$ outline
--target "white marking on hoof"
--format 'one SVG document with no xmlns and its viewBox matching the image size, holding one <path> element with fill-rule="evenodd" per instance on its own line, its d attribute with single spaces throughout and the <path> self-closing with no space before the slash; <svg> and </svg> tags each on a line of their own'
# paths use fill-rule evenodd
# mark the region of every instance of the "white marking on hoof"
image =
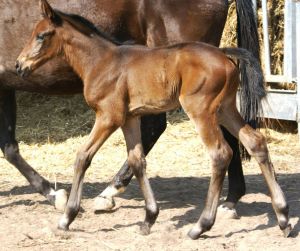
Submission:
<svg viewBox="0 0 300 251">
<path fill-rule="evenodd" d="M 193 240 L 194 240 L 198 239 L 203 232 L 199 227 L 200 226 L 195 225 L 197 226 L 195 226 L 191 229 L 190 230 L 187 235 Z"/>
<path fill-rule="evenodd" d="M 103 197 L 109 198 L 107 197 L 113 197 L 119 194 L 124 192 L 125 191 L 125 187 L 121 187 L 120 189 L 116 189 L 116 188 L 110 185 L 111 186 L 109 186 L 98 196 Z"/>
<path fill-rule="evenodd" d="M 55 197 L 55 208 L 58 210 L 63 212 L 66 206 L 68 198 L 68 196 L 67 192 L 63 189 L 61 189 L 56 191 L 53 189 L 51 189 L 50 194 L 51 195 Z"/>
<path fill-rule="evenodd" d="M 49 195 L 54 196 L 55 196 L 56 192 L 52 187 L 49 194 Z"/>
<path fill-rule="evenodd" d="M 231 209 L 223 205 L 221 205 L 218 207 L 218 211 L 219 215 L 221 214 L 223 218 L 232 219 L 238 219 L 240 218 L 237 213 L 235 208 L 233 208 Z"/>
<path fill-rule="evenodd" d="M 65 231 L 69 229 L 68 224 L 69 224 L 69 220 L 67 216 L 64 214 L 59 221 L 58 228 L 58 229 L 65 230 Z"/>
<path fill-rule="evenodd" d="M 116 189 L 116 188 L 110 185 L 97 197 L 96 198 L 94 202 L 94 211 L 111 211 L 115 206 L 115 202 L 113 197 L 125 191 L 125 187 L 121 187 L 120 189 Z"/>
<path fill-rule="evenodd" d="M 107 197 L 103 197 L 100 195 L 95 199 L 94 204 L 94 211 L 110 211 L 115 207 L 115 203 L 113 198 L 112 197 L 108 198 Z"/>
<path fill-rule="evenodd" d="M 291 236 L 292 229 L 293 229 L 291 224 L 287 224 L 289 225 L 284 229 L 282 229 L 283 233 L 285 238 L 287 238 Z"/>
</svg>

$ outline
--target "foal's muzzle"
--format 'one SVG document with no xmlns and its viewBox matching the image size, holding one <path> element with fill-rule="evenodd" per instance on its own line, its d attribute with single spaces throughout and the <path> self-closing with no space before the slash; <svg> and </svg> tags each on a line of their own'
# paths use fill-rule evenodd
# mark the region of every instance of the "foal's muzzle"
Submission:
<svg viewBox="0 0 300 251">
<path fill-rule="evenodd" d="M 27 77 L 30 73 L 31 71 L 29 67 L 23 67 L 23 65 L 18 59 L 15 64 L 15 67 L 18 75 L 22 77 Z"/>
</svg>

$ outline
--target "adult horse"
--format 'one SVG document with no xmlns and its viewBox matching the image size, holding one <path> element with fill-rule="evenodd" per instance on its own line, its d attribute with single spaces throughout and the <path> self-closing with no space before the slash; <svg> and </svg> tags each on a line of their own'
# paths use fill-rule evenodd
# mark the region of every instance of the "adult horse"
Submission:
<svg viewBox="0 0 300 251">
<path fill-rule="evenodd" d="M 105 0 L 92 0 L 88 1 L 78 0 L 63 1 L 51 0 L 57 8 L 75 13 L 79 13 L 89 19 L 104 31 L 123 43 L 128 41 L 152 47 L 186 41 L 202 41 L 218 46 L 220 41 L 228 10 L 228 0 L 169 0 L 165 1 L 157 0 L 121 0 L 117 1 Z M 0 0 L 0 47 L 1 51 L 0 58 L 0 146 L 6 159 L 18 169 L 26 178 L 36 191 L 42 194 L 53 204 L 60 200 L 48 181 L 37 173 L 21 156 L 15 136 L 16 111 L 15 90 L 19 90 L 51 94 L 72 94 L 82 92 L 82 83 L 75 73 L 60 59 L 52 60 L 28 78 L 23 80 L 16 75 L 14 62 L 22 47 L 25 43 L 34 24 L 40 17 L 35 1 L 27 0 Z M 239 46 L 252 50 L 253 54 L 257 56 L 258 41 L 251 1 L 247 0 L 236 0 L 239 25 Z M 225 205 L 232 208 L 245 191 L 245 187 L 237 141 L 225 131 L 225 136 L 235 154 L 229 167 L 229 193 Z M 166 128 L 166 118 L 164 114 L 143 118 L 141 123 L 143 147 L 146 155 Z M 99 198 L 96 204 L 98 209 L 103 208 L 103 202 L 112 205 L 112 196 L 123 190 L 133 176 L 126 162 L 123 167 L 115 177 L 109 187 Z M 242 68 L 243 81 L 247 81 L 247 77 Z"/>
</svg>

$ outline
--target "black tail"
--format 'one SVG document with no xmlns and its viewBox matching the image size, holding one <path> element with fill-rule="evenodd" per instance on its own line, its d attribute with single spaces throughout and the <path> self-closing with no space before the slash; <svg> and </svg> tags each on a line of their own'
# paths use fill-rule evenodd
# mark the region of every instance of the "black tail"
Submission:
<svg viewBox="0 0 300 251">
<path fill-rule="evenodd" d="M 243 104 L 240 105 L 246 108 L 247 113 L 245 118 L 246 122 L 255 121 L 262 115 L 262 109 L 261 100 L 266 96 L 266 92 L 264 82 L 264 78 L 260 63 L 252 54 L 252 53 L 245 49 L 239 48 L 222 48 L 222 51 L 227 55 L 236 58 L 240 61 L 240 65 L 243 64 L 244 70 L 245 75 L 249 77 L 247 81 L 241 81 L 240 95 L 243 96 Z"/>
<path fill-rule="evenodd" d="M 242 59 L 239 65 L 241 76 L 241 85 L 242 87 L 240 93 L 240 110 L 241 114 L 247 123 L 251 124 L 251 126 L 255 128 L 257 125 L 258 108 L 257 105 L 260 106 L 260 102 L 259 97 L 264 97 L 266 94 L 264 88 L 264 82 L 262 79 L 259 81 L 253 78 L 253 71 L 246 65 L 248 64 L 244 61 Z M 236 6 L 238 22 L 238 46 L 246 49 L 251 52 L 254 57 L 259 61 L 260 50 L 259 49 L 259 42 L 256 22 L 252 2 L 251 0 L 236 0 Z M 255 98 L 252 102 L 250 98 L 252 92 L 258 94 L 257 98 Z M 255 62 L 256 66 L 259 63 Z M 254 68 L 258 69 L 257 67 Z"/>
</svg>

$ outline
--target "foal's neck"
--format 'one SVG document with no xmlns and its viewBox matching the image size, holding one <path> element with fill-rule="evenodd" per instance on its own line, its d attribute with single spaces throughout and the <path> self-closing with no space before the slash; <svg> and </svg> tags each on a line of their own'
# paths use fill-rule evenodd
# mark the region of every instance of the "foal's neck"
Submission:
<svg viewBox="0 0 300 251">
<path fill-rule="evenodd" d="M 83 34 L 73 29 L 69 31 L 65 29 L 63 33 L 63 49 L 65 58 L 70 65 L 73 69 L 80 77 L 84 82 L 88 75 L 93 69 L 97 65 L 101 65 L 101 61 L 112 55 L 114 51 L 117 46 L 110 41 L 102 37 L 97 34 L 92 34 L 89 36 Z"/>
</svg>

